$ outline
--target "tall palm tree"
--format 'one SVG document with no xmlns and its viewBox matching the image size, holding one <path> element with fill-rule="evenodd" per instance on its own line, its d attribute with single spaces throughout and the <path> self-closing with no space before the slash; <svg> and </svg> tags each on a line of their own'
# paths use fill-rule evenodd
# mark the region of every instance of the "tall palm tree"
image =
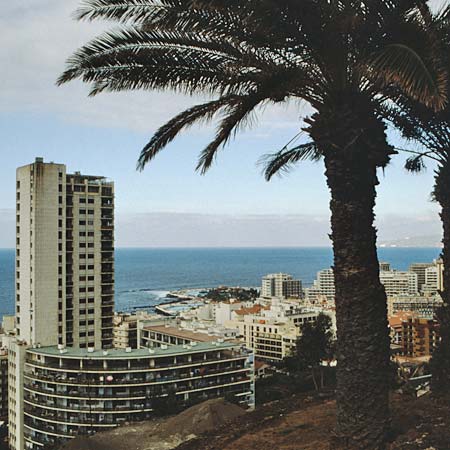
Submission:
<svg viewBox="0 0 450 450">
<path fill-rule="evenodd" d="M 419 172 L 426 168 L 425 160 L 433 161 L 436 165 L 433 197 L 439 204 L 441 208 L 440 215 L 443 227 L 443 241 L 442 256 L 444 268 L 443 281 L 443 290 L 440 294 L 443 300 L 443 306 L 437 313 L 441 338 L 433 354 L 431 362 L 432 380 L 433 391 L 441 395 L 450 396 L 450 108 L 449 104 L 442 111 L 435 111 L 407 97 L 401 96 L 397 98 L 395 107 L 389 110 L 389 118 L 407 140 L 419 143 L 422 148 L 418 151 L 412 151 L 413 155 L 406 160 L 405 168 L 412 172 Z M 442 64 L 450 68 L 450 5 L 431 18 Z"/>
<path fill-rule="evenodd" d="M 387 379 L 389 346 L 385 294 L 380 282 L 373 223 L 378 169 L 387 165 L 394 150 L 387 143 L 384 123 L 376 111 L 393 86 L 433 107 L 441 107 L 446 96 L 445 72 L 433 63 L 431 38 L 418 11 L 427 9 L 425 0 L 118 0 L 85 0 L 77 15 L 79 19 L 106 19 L 121 23 L 121 28 L 106 33 L 80 48 L 68 61 L 68 67 L 58 81 L 62 83 L 78 78 L 92 85 L 92 96 L 104 91 L 169 89 L 190 94 L 211 94 L 212 100 L 184 111 L 159 129 L 142 151 L 138 165 L 140 170 L 183 130 L 199 121 L 208 121 L 220 115 L 220 121 L 215 139 L 200 153 L 198 169 L 202 174 L 211 166 L 219 150 L 249 119 L 258 106 L 282 102 L 294 97 L 307 102 L 316 112 L 305 120 L 307 132 L 325 161 L 327 183 L 331 192 L 332 230 L 339 353 L 337 403 L 337 430 L 345 448 L 371 449 L 382 448 L 389 420 Z"/>
</svg>

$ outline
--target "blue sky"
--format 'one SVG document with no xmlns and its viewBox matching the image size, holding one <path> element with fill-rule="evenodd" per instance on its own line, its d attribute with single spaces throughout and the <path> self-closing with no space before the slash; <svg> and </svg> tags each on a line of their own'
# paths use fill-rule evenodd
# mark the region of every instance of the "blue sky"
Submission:
<svg viewBox="0 0 450 450">
<path fill-rule="evenodd" d="M 305 163 L 286 177 L 268 183 L 263 180 L 260 167 L 255 164 L 262 154 L 278 150 L 298 132 L 300 114 L 308 111 L 300 105 L 268 109 L 261 113 L 255 126 L 238 136 L 219 156 L 217 163 L 206 176 L 199 176 L 194 170 L 197 155 L 213 134 L 213 128 L 193 129 L 175 141 L 142 173 L 135 172 L 135 164 L 140 150 L 158 126 L 178 112 L 198 100 L 173 94 L 153 93 L 106 94 L 92 99 L 86 97 L 87 87 L 75 82 L 59 89 L 53 83 L 64 67 L 64 60 L 80 45 L 106 28 L 105 24 L 80 23 L 72 21 L 69 14 L 78 6 L 78 0 L 16 0 L 2 6 L 1 26 L 3 42 L 0 51 L 1 80 L 0 101 L 0 153 L 2 157 L 0 168 L 0 247 L 12 246 L 15 167 L 31 162 L 37 156 L 43 156 L 46 160 L 67 163 L 68 170 L 109 176 L 116 182 L 117 202 L 118 245 L 136 245 L 136 229 L 145 229 L 147 233 L 140 245 L 204 245 L 202 229 L 216 230 L 223 245 L 326 245 L 329 198 L 321 164 Z M 408 235 L 429 235 L 439 233 L 438 208 L 428 200 L 432 182 L 432 169 L 420 176 L 410 176 L 402 169 L 402 157 L 396 157 L 381 179 L 377 209 L 381 237 L 387 239 L 396 239 Z M 270 224 L 275 220 L 286 224 L 286 218 L 304 226 L 287 230 L 282 240 L 275 236 Z M 181 223 L 188 216 L 193 231 L 188 235 L 179 227 L 171 225 L 171 231 L 164 234 L 164 225 L 168 220 Z M 259 225 L 250 225 L 261 230 L 255 234 L 249 228 L 249 217 L 259 216 Z M 214 228 L 220 222 L 221 228 Z"/>
</svg>

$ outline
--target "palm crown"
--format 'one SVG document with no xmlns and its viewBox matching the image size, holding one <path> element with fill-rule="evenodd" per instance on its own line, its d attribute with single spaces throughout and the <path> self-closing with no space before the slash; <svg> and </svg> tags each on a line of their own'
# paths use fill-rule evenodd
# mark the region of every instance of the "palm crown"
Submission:
<svg viewBox="0 0 450 450">
<path fill-rule="evenodd" d="M 446 84 L 444 71 L 430 63 L 430 40 L 419 11 L 425 8 L 423 1 L 400 0 L 360 2 L 329 0 L 267 0 L 263 1 L 211 0 L 87 0 L 76 14 L 79 19 L 107 19 L 121 23 L 122 28 L 105 33 L 78 50 L 68 61 L 68 68 L 60 78 L 59 84 L 78 78 L 92 85 L 91 96 L 106 91 L 138 89 L 169 89 L 190 94 L 211 94 L 212 100 L 184 111 L 159 129 L 142 151 L 138 164 L 141 169 L 182 130 L 198 121 L 211 119 L 220 113 L 220 123 L 215 138 L 201 153 L 198 168 L 203 172 L 210 167 L 218 150 L 244 124 L 258 105 L 281 102 L 289 98 L 297 98 L 308 102 L 316 111 L 323 112 L 338 108 L 342 102 L 358 102 L 357 96 L 362 96 L 366 102 L 382 102 L 393 85 L 431 106 L 441 106 Z M 312 129 L 314 119 L 308 129 L 316 140 L 329 144 L 329 136 L 324 136 L 323 126 L 316 134 Z M 346 127 L 345 111 L 337 122 Z M 344 139 L 350 141 L 355 138 L 354 133 Z"/>
</svg>

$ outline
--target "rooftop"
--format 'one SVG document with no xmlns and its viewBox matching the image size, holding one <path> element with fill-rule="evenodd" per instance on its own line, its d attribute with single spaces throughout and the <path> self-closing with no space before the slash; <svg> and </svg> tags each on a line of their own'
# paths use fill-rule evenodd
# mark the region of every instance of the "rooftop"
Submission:
<svg viewBox="0 0 450 450">
<path fill-rule="evenodd" d="M 82 359 L 130 359 L 159 357 L 176 355 L 186 353 L 194 353 L 206 351 L 212 351 L 218 349 L 231 349 L 236 347 L 236 344 L 232 344 L 227 342 L 204 342 L 191 346 L 170 346 L 166 349 L 161 348 L 147 349 L 149 348 L 133 349 L 130 352 L 123 349 L 97 350 L 90 352 L 86 349 L 68 347 L 61 350 L 56 346 L 43 347 L 39 348 L 29 348 L 26 352 L 41 355 L 65 358 Z"/>
<path fill-rule="evenodd" d="M 157 326 L 150 326 L 152 325 L 144 327 L 144 330 L 146 330 L 166 334 L 172 336 L 192 340 L 190 341 L 205 342 L 212 342 L 217 340 L 217 336 L 211 336 L 205 333 L 200 333 L 179 328 L 175 327 Z"/>
</svg>

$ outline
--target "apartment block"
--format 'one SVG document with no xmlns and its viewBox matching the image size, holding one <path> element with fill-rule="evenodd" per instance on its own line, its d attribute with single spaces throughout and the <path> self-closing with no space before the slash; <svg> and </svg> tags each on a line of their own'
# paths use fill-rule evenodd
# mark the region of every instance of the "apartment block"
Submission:
<svg viewBox="0 0 450 450">
<path fill-rule="evenodd" d="M 79 173 L 67 174 L 65 164 L 44 163 L 43 158 L 36 158 L 35 163 L 17 169 L 16 280 L 16 316 L 18 337 L 31 345 L 38 344 L 45 346 L 59 344 L 78 347 L 108 348 L 112 346 L 112 336 L 114 305 L 114 184 L 100 176 L 86 176 Z"/>
<path fill-rule="evenodd" d="M 443 305 L 442 299 L 438 295 L 428 297 L 416 295 L 398 295 L 387 298 L 388 313 L 388 317 L 404 311 L 414 313 L 417 317 L 424 318 L 433 318 L 437 309 Z"/>
<path fill-rule="evenodd" d="M 8 419 L 8 353 L 7 349 L 2 348 L 0 351 L 0 420 L 6 422 Z"/>
<path fill-rule="evenodd" d="M 418 284 L 418 292 L 422 291 L 422 288 L 426 281 L 426 270 L 431 267 L 433 267 L 433 263 L 414 263 L 409 266 L 408 272 L 412 272 L 417 274 Z"/>
<path fill-rule="evenodd" d="M 243 349 L 239 345 L 220 342 L 209 342 L 178 346 L 163 346 L 159 348 L 128 350 L 119 349 L 96 351 L 84 349 L 49 347 L 27 349 L 24 376 L 24 421 L 26 449 L 41 450 L 44 446 L 67 441 L 80 434 L 89 434 L 113 428 L 125 422 L 139 421 L 158 416 L 158 408 L 171 394 L 170 400 L 185 407 L 207 399 L 234 395 L 238 403 L 250 408 L 254 407 L 254 367 L 253 354 Z"/>
<path fill-rule="evenodd" d="M 263 277 L 262 282 L 261 297 L 266 298 L 270 298 L 274 297 L 279 298 L 300 298 L 302 294 L 302 286 L 300 280 L 294 280 L 292 275 L 281 273 L 269 274 Z"/>
<path fill-rule="evenodd" d="M 385 289 L 387 297 L 398 295 L 403 295 L 407 294 L 411 295 L 418 294 L 418 277 L 416 273 L 407 271 L 392 271 L 380 271 L 380 281 L 383 285 Z"/>
<path fill-rule="evenodd" d="M 334 274 L 333 269 L 329 268 L 330 269 L 325 269 L 318 272 L 316 280 L 314 280 L 313 286 L 305 289 L 306 300 L 310 303 L 318 303 L 323 300 L 329 302 L 334 302 L 335 297 L 335 293 Z"/>
</svg>

